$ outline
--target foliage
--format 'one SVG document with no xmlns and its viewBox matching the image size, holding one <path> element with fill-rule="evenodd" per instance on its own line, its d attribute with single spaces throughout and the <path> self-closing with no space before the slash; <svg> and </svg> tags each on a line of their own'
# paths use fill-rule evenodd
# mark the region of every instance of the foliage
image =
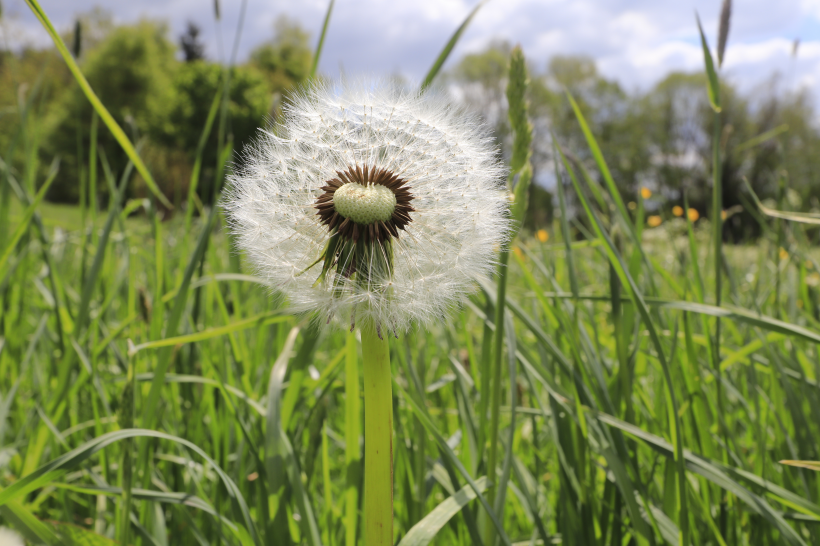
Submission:
<svg viewBox="0 0 820 546">
<path fill-rule="evenodd" d="M 617 84 L 601 76 L 590 58 L 582 57 L 553 56 L 544 72 L 531 67 L 530 101 L 536 136 L 533 160 L 535 179 L 544 191 L 555 192 L 552 134 L 580 162 L 595 170 L 572 110 L 560 94 L 566 89 L 573 94 L 610 163 L 609 167 L 624 199 L 635 202 L 642 187 L 650 188 L 656 196 L 649 206 L 666 210 L 683 205 L 683 191 L 687 191 L 690 206 L 703 212 L 709 209 L 712 117 L 705 90 L 704 74 L 671 73 L 645 93 L 626 94 Z M 796 95 L 782 92 L 776 78 L 748 95 L 739 94 L 729 82 L 722 82 L 724 133 L 721 145 L 725 155 L 723 166 L 723 202 L 726 209 L 749 205 L 742 198 L 742 179 L 747 178 L 763 197 L 777 198 L 779 179 L 785 169 L 803 209 L 820 206 L 819 157 L 811 152 L 820 142 L 814 107 L 805 91 Z M 505 155 L 510 153 L 510 129 L 505 119 L 506 103 L 503 96 L 504 62 L 511 46 L 497 41 L 482 52 L 466 55 L 449 74 L 449 83 L 458 87 L 466 107 L 481 113 L 494 128 Z M 725 236 L 740 240 L 760 235 L 760 228 L 750 211 L 734 214 L 725 229 Z M 756 144 L 747 146 L 756 136 L 780 128 L 786 130 Z M 533 218 L 540 208 L 532 207 L 526 225 L 532 228 L 548 225 Z M 574 215 L 577 203 L 573 200 L 569 209 Z"/>
<path fill-rule="evenodd" d="M 488 482 L 508 484 L 494 510 L 511 541 L 522 544 L 813 544 L 819 541 L 818 437 L 820 433 L 820 261 L 811 225 L 785 221 L 815 217 L 785 211 L 815 206 L 817 132 L 806 96 L 740 95 L 721 81 L 722 121 L 715 140 L 703 77 L 675 75 L 640 97 L 629 97 L 578 60 L 557 62 L 545 73 L 530 69 L 529 114 L 533 121 L 533 167 L 544 183 L 554 171 L 560 216 L 534 225 L 548 230 L 532 238 L 523 232 L 509 254 L 503 307 L 489 282 L 448 322 L 389 341 L 395 385 L 394 491 L 397 539 L 404 546 L 480 544 Z M 43 113 L 66 74 L 50 69 L 35 86 L 19 87 L 54 58 L 32 51 L 3 56 L 3 68 L 15 63 L 14 84 L 2 79 L 2 100 L 13 100 L 15 121 L 0 156 L 0 524 L 17 528 L 34 544 L 107 544 L 125 526 L 142 545 L 354 545 L 362 476 L 355 334 L 315 329 L 269 298 L 263 280 L 251 275 L 233 251 L 218 209 L 204 207 L 202 217 L 176 215 L 164 224 L 152 203 L 113 192 L 104 218 L 89 217 L 85 200 L 78 209 L 38 202 L 37 187 L 45 166 Z M 701 204 L 709 199 L 710 155 L 717 142 L 727 205 L 744 174 L 763 198 L 778 197 L 778 207 L 757 204 L 747 209 L 762 237 L 753 244 L 723 244 L 710 235 L 710 210 L 680 218 L 683 188 Z M 499 140 L 510 154 L 503 83 L 484 76 L 497 68 L 477 55 L 459 79 L 496 117 Z M 501 471 L 487 477 L 488 399 L 491 387 L 503 396 L 498 407 Z M 191 136 L 169 137 L 147 112 L 129 110 L 140 133 L 167 135 L 169 147 L 190 153 Z M 486 374 L 498 319 L 504 320 L 504 371 L 495 385 Z M 113 180 L 126 187 L 130 176 L 107 149 Z M 116 31 L 82 61 L 90 72 L 100 50 L 117 41 Z M 165 78 L 172 100 L 162 106 L 143 96 L 144 108 L 173 108 L 174 78 Z M 633 164 L 618 165 L 635 142 L 646 148 Z M 209 65 L 192 63 L 201 82 L 213 81 Z M 617 142 L 622 128 L 638 127 L 634 142 Z M 91 172 L 86 148 L 71 168 Z M 572 195 L 581 222 L 572 222 L 564 193 Z M 229 149 L 213 156 L 219 182 Z M 561 81 L 577 100 L 577 110 L 558 92 Z M 114 99 L 106 104 L 125 119 L 127 107 Z M 648 207 L 654 207 L 652 229 L 643 224 Z M 213 131 L 229 134 L 227 115 Z M 90 115 L 74 129 L 87 135 Z"/>
<path fill-rule="evenodd" d="M 116 121 L 132 135 L 132 140 L 137 141 L 143 135 L 151 135 L 161 127 L 168 114 L 168 107 L 173 96 L 171 75 L 176 64 L 174 46 L 166 39 L 166 26 L 148 21 L 143 21 L 135 26 L 117 28 L 95 49 L 89 52 L 81 67 L 87 79 Z M 51 105 L 47 123 L 44 156 L 49 157 L 59 156 L 63 158 L 61 179 L 55 186 L 50 197 L 59 201 L 75 201 L 78 197 L 81 159 L 79 152 L 90 148 L 90 124 L 93 110 L 83 92 L 75 84 Z M 127 157 L 111 134 L 103 128 L 99 133 L 99 146 L 113 172 L 121 172 L 127 162 Z M 103 185 L 101 193 L 108 193 Z"/>
<path fill-rule="evenodd" d="M 199 59 L 181 63 L 175 59 L 176 48 L 168 38 L 166 25 L 150 21 L 115 27 L 108 12 L 96 9 L 79 17 L 82 30 L 81 67 L 87 79 L 119 124 L 125 128 L 135 142 L 141 141 L 142 151 L 165 194 L 176 199 L 186 194 L 194 152 L 214 95 L 228 74 L 231 82 L 224 138 L 230 138 L 238 150 L 263 125 L 266 116 L 275 114 L 284 93 L 306 78 L 312 59 L 305 32 L 292 21 L 282 19 L 276 23 L 276 38 L 256 50 L 251 63 L 234 67 L 226 74 L 219 65 Z M 45 166 L 55 155 L 61 158 L 61 172 L 48 198 L 61 202 L 78 202 L 82 178 L 88 180 L 89 172 L 83 170 L 90 148 L 91 107 L 84 95 L 72 80 L 60 59 L 50 50 L 25 49 L 19 53 L 0 51 L 0 104 L 6 105 L 0 116 L 8 130 L 0 132 L 0 150 L 5 150 L 7 161 L 21 170 L 27 156 L 11 141 L 19 125 L 18 102 L 36 96 L 38 101 L 21 110 L 37 115 L 38 123 L 29 128 L 37 133 L 42 144 L 41 163 Z M 128 160 L 109 133 L 101 125 L 98 136 L 98 146 L 113 172 L 121 172 Z M 203 187 L 207 192 L 215 173 L 218 132 L 210 133 L 203 159 Z M 129 195 L 145 195 L 138 178 L 129 190 Z M 107 185 L 101 180 L 96 189 L 103 199 L 109 194 Z M 191 47 L 200 51 L 202 44 L 194 40 Z M 63 38 L 72 43 L 73 31 Z M 103 173 L 103 164 L 98 162 L 97 171 Z M 189 29 L 186 40 L 195 38 Z M 44 166 L 37 173 L 42 178 Z"/>
<path fill-rule="evenodd" d="M 241 149 L 256 133 L 269 112 L 270 102 L 270 90 L 262 75 L 253 67 L 239 66 L 227 71 L 217 64 L 200 60 L 184 63 L 176 69 L 172 84 L 174 92 L 168 103 L 166 115 L 153 134 L 155 142 L 169 149 L 184 153 L 188 162 L 193 161 L 213 98 L 222 87 L 226 76 L 230 78 L 230 92 L 227 107 L 228 124 L 227 131 L 236 149 Z M 207 196 L 212 183 L 217 163 L 219 135 L 217 131 L 211 131 L 206 142 L 202 159 L 204 165 L 202 190 Z M 182 194 L 187 192 L 187 178 L 175 182 L 175 189 Z"/>
<path fill-rule="evenodd" d="M 284 93 L 306 79 L 309 74 L 312 62 L 312 52 L 308 43 L 309 35 L 300 27 L 282 15 L 275 23 L 274 27 L 275 33 L 273 39 L 256 47 L 250 54 L 250 63 L 262 72 L 268 80 L 269 86 L 273 92 Z"/>
</svg>

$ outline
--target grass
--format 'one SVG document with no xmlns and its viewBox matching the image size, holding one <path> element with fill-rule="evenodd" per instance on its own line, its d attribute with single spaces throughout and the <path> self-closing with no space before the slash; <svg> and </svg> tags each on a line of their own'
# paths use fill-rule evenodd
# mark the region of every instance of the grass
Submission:
<svg viewBox="0 0 820 546">
<path fill-rule="evenodd" d="M 76 323 L 82 238 L 75 231 L 48 246 L 63 293 L 52 293 L 43 268 L 42 243 L 33 232 L 16 253 L 13 269 L 4 281 L 0 376 L 3 380 L 3 509 L 12 498 L 30 514 L 112 535 L 123 445 L 115 444 L 93 455 L 64 455 L 119 430 L 119 411 L 129 360 L 136 366 L 136 427 L 146 424 L 176 440 L 136 437 L 134 516 L 148 535 L 166 533 L 171 544 L 244 543 L 255 529 L 267 544 L 308 543 L 312 524 L 322 544 L 343 544 L 345 493 L 348 484 L 345 356 L 349 350 L 345 333 L 326 333 L 315 339 L 297 319 L 283 314 L 254 279 L 237 267 L 222 229 L 208 230 L 202 272 L 190 285 L 178 335 L 165 342 L 162 332 L 178 298 L 175 288 L 181 262 L 189 262 L 195 241 L 183 246 L 178 218 L 157 227 L 144 219 L 112 230 L 84 328 Z M 610 267 L 598 244 L 570 243 L 580 293 L 573 297 L 560 227 L 555 225 L 551 245 L 523 238 L 508 273 L 508 298 L 515 354 L 515 404 L 507 397 L 500 413 L 503 443 L 512 457 L 502 524 L 512 541 L 528 541 L 534 535 L 580 544 L 662 541 L 676 534 L 678 508 L 662 368 L 646 332 L 628 301 L 612 314 Z M 799 326 L 816 335 L 818 301 L 813 283 L 815 253 L 796 245 L 785 259 L 769 244 L 727 248 L 729 302 L 754 316 L 782 314 L 784 324 L 776 328 L 724 318 L 727 335 L 721 351 L 728 446 L 716 427 L 716 383 L 698 307 L 688 311 L 657 301 L 685 302 L 694 261 L 680 227 L 670 223 L 643 234 L 644 251 L 655 268 L 639 275 L 662 347 L 670 359 L 686 457 L 692 543 L 760 544 L 785 542 L 786 527 L 796 529 L 790 543 L 814 542 L 812 519 L 820 517 L 815 476 L 810 471 L 782 467 L 778 459 L 816 459 L 818 347 Z M 481 337 L 487 319 L 484 296 L 479 295 L 445 327 L 391 339 L 395 382 L 395 485 L 397 537 L 401 537 L 468 482 L 486 473 L 478 438 Z M 280 425 L 288 438 L 282 456 L 290 468 L 273 477 L 266 467 L 271 396 L 268 374 L 275 361 L 286 370 L 280 379 Z M 435 544 L 471 544 L 480 511 L 473 501 L 458 506 L 435 536 Z M 15 492 L 25 477 L 55 458 L 60 471 Z M 168 371 L 152 406 L 149 392 L 164 350 L 170 350 Z M 223 469 L 248 507 L 239 506 L 215 468 Z M 707 227 L 695 230 L 695 246 L 708 241 Z M 633 518 L 623 492 L 634 495 L 638 519 Z M 621 356 L 625 356 L 631 381 L 621 382 Z M 617 332 L 627 338 L 626 355 L 619 355 Z M 782 302 L 772 301 L 779 270 Z M 203 219 L 195 221 L 194 237 L 208 227 Z M 186 439 L 203 451 L 197 455 L 178 439 Z M 724 496 L 728 506 L 723 522 L 718 508 Z M 65 309 L 61 333 L 56 301 Z"/>
<path fill-rule="evenodd" d="M 428 331 L 416 330 L 389 341 L 394 392 L 394 536 L 399 545 L 548 544 L 587 545 L 664 544 L 820 544 L 820 483 L 811 469 L 780 465 L 779 460 L 817 460 L 820 422 L 820 267 L 808 225 L 759 217 L 764 236 L 752 246 L 722 245 L 709 222 L 666 218 L 654 230 L 645 227 L 643 198 L 631 213 L 615 189 L 593 134 L 585 131 L 601 183 L 582 166 L 565 160 L 559 167 L 561 216 L 550 227 L 549 243 L 522 233 L 512 245 L 502 291 L 489 279 L 452 319 Z M 234 253 L 219 209 L 161 219 L 152 200 L 121 203 L 129 173 L 103 173 L 112 196 L 109 209 L 96 212 L 40 202 L 29 216 L 33 172 L 2 171 L 1 235 L 25 229 L 0 270 L 0 523 L 19 529 L 33 543 L 66 544 L 219 545 L 361 545 L 364 472 L 358 334 L 317 330 L 306 320 L 291 316 Z M 577 218 L 569 218 L 564 192 L 574 192 L 582 206 Z M 231 148 L 224 148 L 217 170 L 223 168 Z M 23 150 L 37 146 L 20 133 Z M 205 131 L 214 123 L 218 96 Z"/>
</svg>

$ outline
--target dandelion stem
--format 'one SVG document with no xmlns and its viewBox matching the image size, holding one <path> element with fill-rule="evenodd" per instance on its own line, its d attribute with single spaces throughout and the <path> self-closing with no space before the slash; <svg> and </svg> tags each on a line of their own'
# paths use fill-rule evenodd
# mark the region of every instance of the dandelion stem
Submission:
<svg viewBox="0 0 820 546">
<path fill-rule="evenodd" d="M 393 417 L 392 412 L 392 390 L 389 347 L 386 335 L 383 340 L 378 336 L 375 326 L 370 324 L 364 326 L 361 331 L 364 390 L 364 430 L 365 438 L 364 473 L 364 545 L 369 546 L 392 546 L 392 539 L 393 497 L 392 450 Z"/>
</svg>

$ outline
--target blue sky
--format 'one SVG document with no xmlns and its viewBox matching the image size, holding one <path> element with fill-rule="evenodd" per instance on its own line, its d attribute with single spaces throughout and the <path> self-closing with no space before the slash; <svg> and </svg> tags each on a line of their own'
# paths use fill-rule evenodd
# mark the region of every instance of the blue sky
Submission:
<svg viewBox="0 0 820 546">
<path fill-rule="evenodd" d="M 542 69 L 553 54 L 585 54 L 595 59 L 602 74 L 618 80 L 626 89 L 646 89 L 672 70 L 701 70 L 702 64 L 694 13 L 699 12 L 709 41 L 715 45 L 720 1 L 692 0 L 490 0 L 478 13 L 450 60 L 482 49 L 495 38 L 521 43 L 530 61 Z M 475 5 L 477 0 L 337 0 L 319 70 L 330 76 L 338 75 L 341 67 L 350 75 L 400 73 L 411 80 L 420 80 L 448 38 Z M 742 88 L 752 89 L 766 81 L 775 71 L 781 74 L 779 86 L 820 89 L 820 0 L 735 0 L 731 30 L 723 73 Z M 128 23 L 145 17 L 169 21 L 173 34 L 179 34 L 189 19 L 202 26 L 209 56 L 217 59 L 216 34 L 220 27 L 224 45 L 229 50 L 235 33 L 241 0 L 220 0 L 222 19 L 218 25 L 214 18 L 213 0 L 40 0 L 41 5 L 59 29 L 69 29 L 76 14 L 100 6 L 111 12 L 117 22 Z M 240 60 L 256 45 L 272 36 L 274 22 L 281 13 L 299 21 L 316 39 L 329 0 L 249 0 L 239 50 Z M 11 43 L 49 44 L 47 37 L 22 0 L 2 0 L 4 7 L 3 35 Z M 802 40 L 796 60 L 790 57 L 794 38 Z"/>
</svg>

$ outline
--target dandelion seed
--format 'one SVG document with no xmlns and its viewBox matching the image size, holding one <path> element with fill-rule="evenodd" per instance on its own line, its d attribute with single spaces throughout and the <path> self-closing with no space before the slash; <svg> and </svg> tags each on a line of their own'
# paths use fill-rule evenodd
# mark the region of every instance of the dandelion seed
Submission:
<svg viewBox="0 0 820 546">
<path fill-rule="evenodd" d="M 476 277 L 493 273 L 497 249 L 506 243 L 510 232 L 504 170 L 482 124 L 449 105 L 442 96 L 402 91 L 390 84 L 380 83 L 317 84 L 297 95 L 285 109 L 285 120 L 278 129 L 261 132 L 255 143 L 244 150 L 242 161 L 229 180 L 227 197 L 223 203 L 239 248 L 244 250 L 259 275 L 265 278 L 276 293 L 287 299 L 294 313 L 317 312 L 343 325 L 371 322 L 395 332 L 441 319 L 473 289 Z"/>
</svg>

